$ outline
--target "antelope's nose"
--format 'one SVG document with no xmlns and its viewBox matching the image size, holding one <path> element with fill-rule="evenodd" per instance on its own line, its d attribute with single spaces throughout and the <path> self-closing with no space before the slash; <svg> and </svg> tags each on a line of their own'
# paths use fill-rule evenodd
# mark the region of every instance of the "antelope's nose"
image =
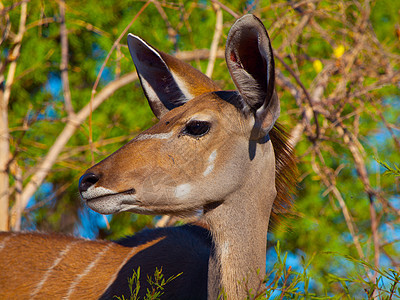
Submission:
<svg viewBox="0 0 400 300">
<path fill-rule="evenodd" d="M 82 175 L 79 181 L 79 192 L 81 193 L 86 191 L 97 182 L 98 182 L 100 178 L 95 174 L 93 173 L 87 173 L 83 175 Z"/>
</svg>

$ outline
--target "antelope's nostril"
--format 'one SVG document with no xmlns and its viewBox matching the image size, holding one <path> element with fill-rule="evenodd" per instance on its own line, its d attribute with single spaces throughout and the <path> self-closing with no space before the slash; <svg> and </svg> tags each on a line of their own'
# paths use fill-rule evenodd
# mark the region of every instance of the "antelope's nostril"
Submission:
<svg viewBox="0 0 400 300">
<path fill-rule="evenodd" d="M 90 187 L 94 185 L 100 179 L 96 174 L 92 173 L 87 173 L 87 174 L 82 175 L 79 181 L 79 189 L 80 193 L 87 191 Z"/>
</svg>

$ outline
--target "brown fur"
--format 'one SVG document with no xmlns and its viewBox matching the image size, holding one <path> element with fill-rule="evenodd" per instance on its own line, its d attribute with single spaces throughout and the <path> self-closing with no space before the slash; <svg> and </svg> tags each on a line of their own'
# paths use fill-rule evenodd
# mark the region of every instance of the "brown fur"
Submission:
<svg viewBox="0 0 400 300">
<path fill-rule="evenodd" d="M 289 142 L 289 135 L 281 124 L 276 123 L 269 134 L 272 142 L 275 156 L 276 170 L 275 187 L 276 185 L 277 195 L 273 205 L 271 216 L 271 222 L 272 226 L 276 225 L 281 220 L 283 215 L 290 213 L 293 203 L 293 196 L 296 192 L 298 174 L 297 163 L 293 148 L 292 147 Z"/>
</svg>

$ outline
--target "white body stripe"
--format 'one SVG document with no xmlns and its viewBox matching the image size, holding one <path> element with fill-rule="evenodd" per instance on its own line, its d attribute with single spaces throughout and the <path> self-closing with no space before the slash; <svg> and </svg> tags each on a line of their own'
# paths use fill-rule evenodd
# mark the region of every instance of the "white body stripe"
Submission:
<svg viewBox="0 0 400 300">
<path fill-rule="evenodd" d="M 116 268 L 114 273 L 109 282 L 105 288 L 103 293 L 109 288 L 114 281 L 116 277 L 120 270 L 133 255 L 137 251 L 137 247 L 134 247 L 128 254 L 124 260 L 119 266 L 120 267 Z"/>
<path fill-rule="evenodd" d="M 5 238 L 4 239 L 0 244 L 0 252 L 3 248 L 4 249 L 5 246 L 8 240 L 11 240 L 9 239 L 15 235 L 13 234 Z"/>
<path fill-rule="evenodd" d="M 41 289 L 49 277 L 54 268 L 59 264 L 64 257 L 69 251 L 72 246 L 79 242 L 73 242 L 69 244 L 68 244 L 65 249 L 60 252 L 60 254 L 55 260 L 52 265 L 45 273 L 42 279 L 39 283 L 34 291 L 32 292 L 31 297 L 32 298 L 34 298 Z"/>
<path fill-rule="evenodd" d="M 112 245 L 110 242 L 102 251 L 101 251 L 82 273 L 77 276 L 75 280 L 71 285 L 69 289 L 68 294 L 63 298 L 66 300 L 70 298 L 70 297 L 73 293 L 76 287 L 80 282 L 84 276 L 86 276 L 97 263 L 101 258 L 109 249 Z"/>
</svg>

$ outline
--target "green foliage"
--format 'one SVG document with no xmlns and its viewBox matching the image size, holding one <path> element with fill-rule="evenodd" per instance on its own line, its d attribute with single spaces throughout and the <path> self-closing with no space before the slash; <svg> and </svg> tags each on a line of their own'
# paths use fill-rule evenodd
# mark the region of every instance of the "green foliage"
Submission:
<svg viewBox="0 0 400 300">
<path fill-rule="evenodd" d="M 148 288 L 145 295 L 144 300 L 155 300 L 159 299 L 164 294 L 163 290 L 166 288 L 167 284 L 179 277 L 182 273 L 172 276 L 167 279 L 165 279 L 162 273 L 162 268 L 156 268 L 154 275 L 147 278 L 147 281 L 150 285 L 150 289 Z M 139 294 L 141 286 L 140 285 L 140 267 L 138 267 L 137 271 L 133 270 L 133 274 L 132 277 L 128 278 L 128 283 L 130 291 L 130 295 L 129 300 L 140 300 Z M 122 294 L 122 297 L 116 296 L 112 297 L 118 300 L 128 300 Z"/>
<path fill-rule="evenodd" d="M 275 248 L 277 256 L 277 261 L 271 270 L 267 272 L 264 283 L 266 288 L 256 293 L 249 293 L 248 299 L 322 299 L 378 299 L 387 300 L 400 298 L 400 272 L 390 268 L 378 268 L 363 260 L 357 259 L 351 256 L 343 256 L 334 252 L 314 254 L 307 261 L 302 255 L 301 260 L 301 271 L 295 271 L 287 263 L 287 253 L 282 254 L 279 241 Z M 342 257 L 353 265 L 354 268 L 361 270 L 353 277 L 342 277 L 332 273 L 328 273 L 324 276 L 331 286 L 340 286 L 341 292 L 336 292 L 332 296 L 332 288 L 317 293 L 312 291 L 312 285 L 319 281 L 309 274 L 309 269 L 312 264 L 321 257 L 326 255 L 332 257 Z"/>
<path fill-rule="evenodd" d="M 282 299 L 286 297 L 290 299 L 328 299 L 328 297 L 322 296 L 317 296 L 316 294 L 309 291 L 310 283 L 311 279 L 307 271 L 314 258 L 314 255 L 307 262 L 302 256 L 301 260 L 303 271 L 299 272 L 294 271 L 291 266 L 287 267 L 287 252 L 282 256 L 282 254 L 279 241 L 275 248 L 277 256 L 277 260 L 272 269 L 267 272 L 265 282 L 266 286 L 265 290 L 254 295 L 250 295 L 249 299 Z"/>
<path fill-rule="evenodd" d="M 395 164 L 394 163 L 392 168 L 387 162 L 384 162 L 377 159 L 376 160 L 377 162 L 386 169 L 383 175 L 387 175 L 400 176 L 400 166 Z"/>
<path fill-rule="evenodd" d="M 140 267 L 136 270 L 138 271 L 133 270 L 133 272 L 132 277 L 128 278 L 128 282 L 130 293 L 130 295 L 129 300 L 134 300 L 138 299 L 138 295 L 140 290 Z M 115 298 L 118 300 L 124 300 L 126 299 L 124 295 L 122 295 L 122 297 L 116 296 L 112 297 Z"/>
</svg>

